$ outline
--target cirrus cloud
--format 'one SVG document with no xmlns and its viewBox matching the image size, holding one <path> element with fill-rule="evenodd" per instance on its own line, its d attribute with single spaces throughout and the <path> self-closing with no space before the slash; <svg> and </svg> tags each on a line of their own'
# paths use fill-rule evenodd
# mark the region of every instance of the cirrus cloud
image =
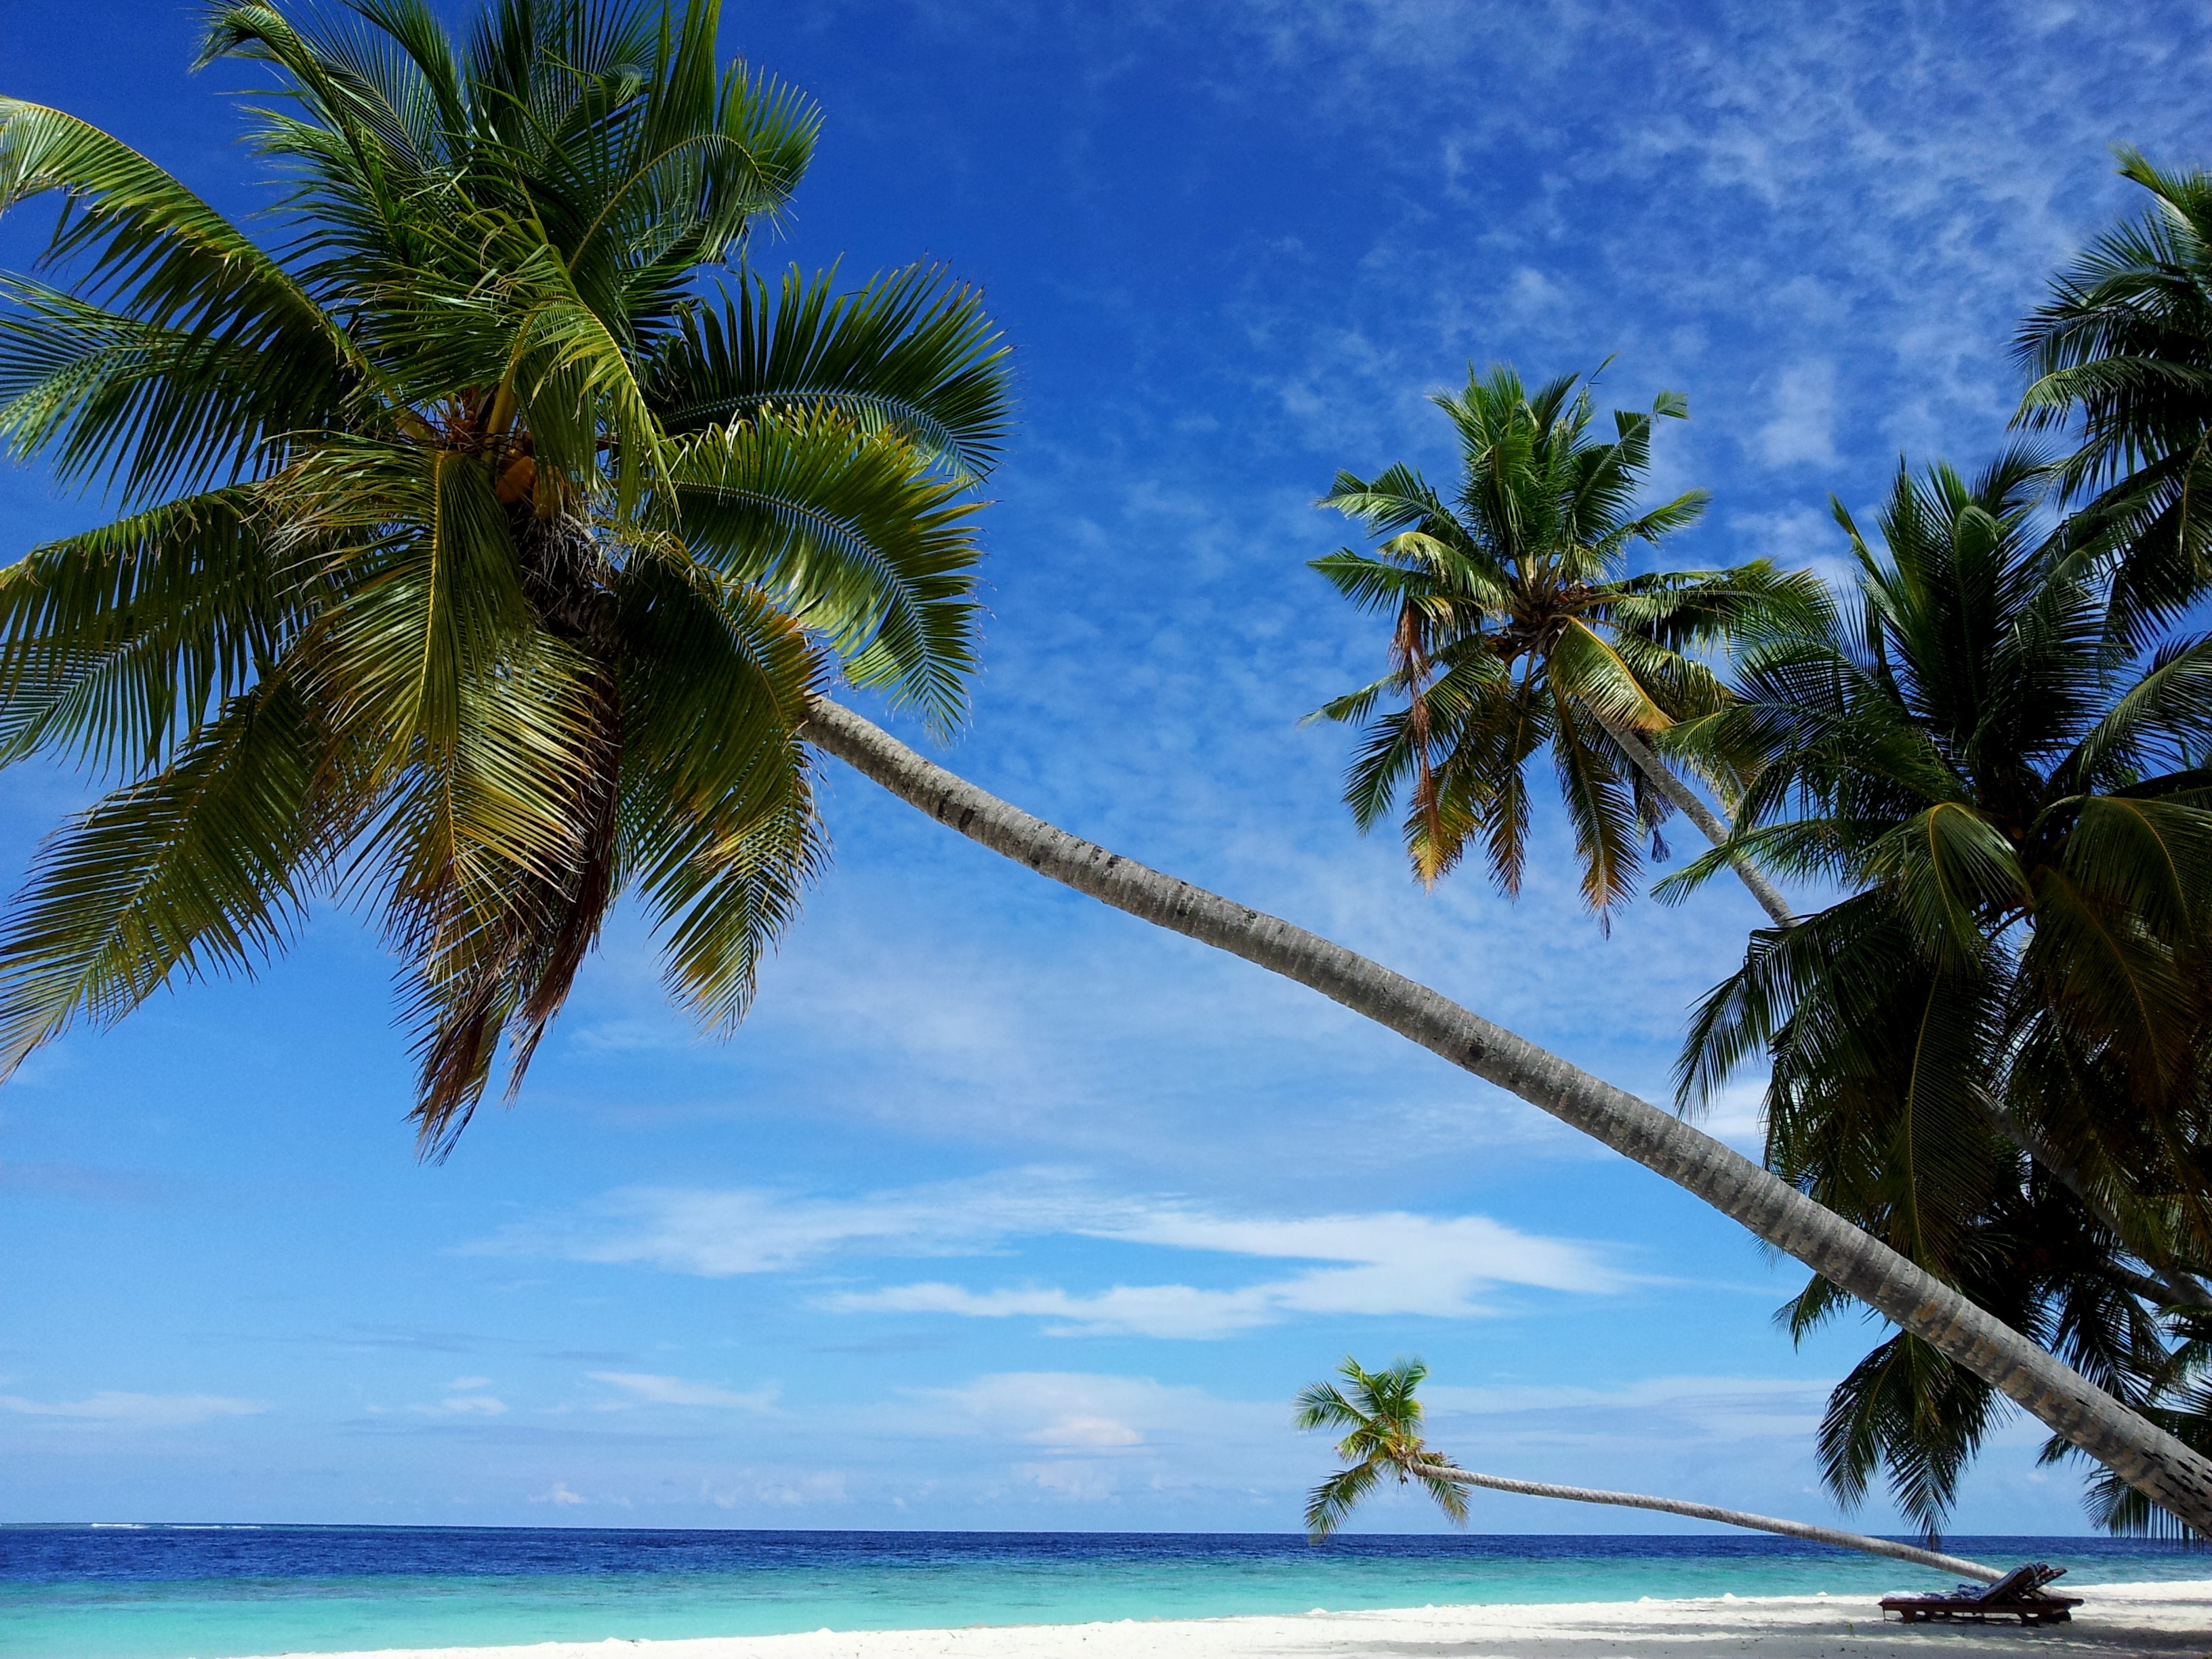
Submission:
<svg viewBox="0 0 2212 1659">
<path fill-rule="evenodd" d="M 0 1409 L 20 1415 L 92 1425 L 136 1427 L 162 1427 L 193 1425 L 218 1418 L 257 1415 L 269 1409 L 262 1402 L 210 1395 L 166 1395 L 104 1389 L 80 1401 L 44 1402 L 13 1395 L 0 1395 Z"/>
<path fill-rule="evenodd" d="M 1633 1281 L 1592 1243 L 1529 1233 L 1485 1216 L 1380 1212 L 1282 1217 L 1224 1214 L 1174 1197 L 1105 1196 L 1064 1172 L 1030 1170 L 845 1198 L 819 1198 L 755 1189 L 629 1188 L 607 1196 L 589 1216 L 518 1227 L 471 1248 L 483 1253 L 548 1255 L 712 1277 L 797 1271 L 840 1260 L 993 1255 L 1024 1237 L 1073 1237 L 1200 1255 L 1309 1262 L 1307 1269 L 1239 1286 L 1211 1289 L 1182 1282 L 1121 1285 L 1091 1292 L 1030 1286 L 973 1289 L 939 1280 L 838 1291 L 818 1302 L 834 1311 L 1042 1318 L 1057 1334 L 1128 1333 L 1171 1338 L 1213 1337 L 1304 1315 L 1406 1315 L 1459 1319 L 1492 1312 L 1500 1286 L 1581 1294 L 1610 1294 Z"/>
</svg>

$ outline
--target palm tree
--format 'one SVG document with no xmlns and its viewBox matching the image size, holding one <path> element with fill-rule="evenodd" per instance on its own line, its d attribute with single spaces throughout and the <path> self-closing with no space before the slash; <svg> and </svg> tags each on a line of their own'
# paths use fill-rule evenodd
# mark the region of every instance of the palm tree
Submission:
<svg viewBox="0 0 2212 1659">
<path fill-rule="evenodd" d="M 2176 1312 L 2172 1322 L 2179 1343 L 2164 1371 L 2154 1379 L 2138 1407 L 2142 1413 L 2201 1454 L 2212 1455 L 2212 1314 L 2193 1308 Z M 2144 1494 L 2101 1468 L 2093 1472 L 2084 1504 L 2093 1520 L 2114 1534 L 2160 1536 L 2202 1543 L 2205 1535 L 2202 1528 L 2182 1523 L 2152 1503 Z M 2054 1440 L 2045 1446 L 2043 1462 L 2057 1462 L 2073 1455 L 2072 1446 Z"/>
<path fill-rule="evenodd" d="M 1327 1380 L 1310 1386 L 1297 1398 L 1293 1425 L 1303 1431 L 1345 1429 L 1334 1449 L 1346 1465 L 1313 1490 L 1304 1516 L 1310 1537 L 1319 1542 L 1341 1526 L 1358 1504 L 1387 1479 L 1421 1485 L 1454 1525 L 1464 1525 L 1468 1513 L 1462 1487 L 1477 1487 L 1577 1502 L 1643 1509 L 1800 1538 L 1896 1559 L 1993 1583 L 2004 1576 L 2000 1569 L 1889 1540 L 1692 1502 L 1645 1495 L 1521 1480 L 1461 1469 L 1449 1457 L 1429 1449 L 1419 1432 L 1425 1413 L 1416 1390 L 1429 1371 L 1419 1359 L 1401 1359 L 1381 1372 L 1368 1372 L 1348 1355 L 1338 1369 L 1350 1392 Z"/>
<path fill-rule="evenodd" d="M 744 1013 L 759 962 L 823 855 L 805 744 L 826 749 L 958 830 L 1073 887 L 1315 988 L 1574 1124 L 1696 1193 L 1986 1379 L 2171 1512 L 2212 1528 L 2212 1464 L 1884 1245 L 1698 1130 L 1342 947 L 1066 836 L 953 777 L 823 695 L 834 669 L 948 725 L 973 656 L 971 481 L 988 466 L 1004 424 L 1000 352 L 973 297 L 909 271 L 837 299 L 818 281 L 698 292 L 692 273 L 742 256 L 745 232 L 786 201 L 811 147 L 811 110 L 767 77 L 714 68 L 714 6 L 507 0 L 457 49 L 415 0 L 360 0 L 343 22 L 301 28 L 269 5 L 219 12 L 208 50 L 265 64 L 291 101 L 264 119 L 263 146 L 296 178 L 283 256 L 271 255 L 145 158 L 59 111 L 0 100 L 0 207 L 57 191 L 69 208 L 52 250 L 77 287 L 10 277 L 0 326 L 0 433 L 66 477 L 109 483 L 129 510 L 113 526 L 38 549 L 0 579 L 0 760 L 45 751 L 122 772 L 124 782 L 53 839 L 0 938 L 0 1060 L 19 1056 L 80 1017 L 112 1022 L 174 976 L 242 970 L 285 944 L 318 894 L 376 905 L 404 961 L 422 1062 L 416 1120 L 428 1147 L 448 1146 L 482 1092 L 502 1031 L 526 1062 L 617 893 L 635 893 L 665 935 L 671 991 L 719 1030 Z"/>
<path fill-rule="evenodd" d="M 915 706 L 939 730 L 958 720 L 974 648 L 972 484 L 991 461 L 1006 416 L 1001 351 L 974 295 L 909 269 L 845 295 L 793 273 L 775 288 L 742 266 L 749 236 L 783 211 L 812 151 L 814 108 L 769 76 L 714 63 L 719 1 L 500 0 L 457 46 L 422 0 L 354 0 L 336 17 L 246 3 L 215 11 L 202 57 L 265 65 L 280 100 L 258 122 L 258 149 L 292 182 L 271 254 L 144 157 L 60 111 L 0 100 L 0 208 L 52 192 L 64 209 L 45 262 L 75 282 L 0 281 L 0 435 L 66 479 L 107 486 L 123 516 L 37 549 L 0 575 L 0 763 L 41 753 L 91 763 L 120 784 L 47 842 L 0 936 L 0 1068 L 81 1019 L 112 1023 L 173 977 L 241 970 L 283 947 L 316 896 L 369 907 L 397 954 L 421 1069 L 415 1117 L 426 1150 L 448 1147 L 484 1090 L 503 1033 L 513 1091 L 619 893 L 635 892 L 661 933 L 670 994 L 718 1031 L 743 1016 L 758 965 L 825 854 L 799 724 L 834 672 Z"/>
<path fill-rule="evenodd" d="M 1682 810 L 1714 842 L 1727 828 L 1653 751 L 1651 740 L 1680 717 L 1712 713 L 1727 695 L 1711 671 L 1691 654 L 1796 613 L 1810 600 L 1812 577 L 1779 575 L 1764 560 L 1727 571 L 1622 574 L 1632 543 L 1657 544 L 1698 518 L 1709 497 L 1699 490 L 1639 512 L 1633 501 L 1649 466 L 1652 421 L 1687 416 L 1680 395 L 1662 392 L 1649 413 L 1616 410 L 1611 442 L 1594 437 L 1591 392 L 1570 374 L 1529 392 L 1512 368 L 1500 365 L 1431 400 L 1449 417 L 1460 443 L 1462 478 L 1449 503 L 1414 469 L 1399 464 L 1370 481 L 1343 472 L 1324 500 L 1384 541 L 1375 554 L 1344 549 L 1313 563 L 1353 604 L 1393 617 L 1389 673 L 1318 710 L 1318 717 L 1364 723 L 1363 745 L 1346 777 L 1346 799 L 1364 832 L 1407 796 L 1402 832 L 1417 876 L 1430 883 L 1453 866 L 1478 837 L 1501 890 L 1518 892 L 1530 806 L 1526 773 L 1534 756 L 1548 746 L 1577 840 L 1586 902 L 1601 915 L 1634 889 L 1641 843 L 1670 810 Z M 1788 904 L 1757 870 L 1741 863 L 1740 876 L 1778 924 L 1791 920 Z"/>
<path fill-rule="evenodd" d="M 1420 1484 L 1454 1525 L 1465 1525 L 1468 1508 L 1451 1460 L 1428 1449 L 1420 1434 L 1425 1410 L 1416 1392 L 1430 1372 L 1421 1360 L 1401 1358 L 1382 1371 L 1368 1372 L 1348 1355 L 1338 1370 L 1353 1392 L 1349 1399 L 1334 1382 L 1324 1380 L 1300 1391 L 1292 1425 L 1303 1432 L 1331 1428 L 1347 1431 L 1334 1448 L 1345 1466 L 1313 1491 L 1304 1513 L 1309 1533 L 1317 1542 L 1340 1528 L 1360 1502 L 1387 1479 Z"/>
<path fill-rule="evenodd" d="M 2202 764 L 2212 726 L 2212 636 L 2140 650 L 2109 626 L 2111 579 L 2035 531 L 2040 463 L 2013 452 L 1969 483 L 1946 466 L 1899 475 L 1882 514 L 1880 556 L 1838 506 L 1859 565 L 1859 606 L 1747 653 L 1733 705 L 1689 731 L 1768 757 L 1743 799 L 1734 837 L 1661 889 L 1666 897 L 1712 877 L 1734 853 L 1840 886 L 1850 896 L 1792 927 L 1755 934 L 1741 968 L 1698 1009 L 1679 1071 L 1685 1105 L 1696 1106 L 1753 1055 L 1769 1060 L 1767 1163 L 1777 1173 L 2024 1330 L 2045 1333 L 2081 1370 L 2136 1399 L 2169 1364 L 2151 1310 L 2207 1299 L 2197 1273 L 2211 1261 L 2212 996 L 2212 775 Z M 1831 1483 L 1849 1498 L 1883 1458 L 1906 1506 L 1933 1527 L 1989 1418 L 1988 1385 L 1905 1333 L 1878 1348 L 1836 1392 L 1822 1437 Z M 1834 1287 L 1814 1280 L 1792 1312 L 1801 1332 L 1834 1311 Z"/>
<path fill-rule="evenodd" d="M 2122 149 L 2120 173 L 2150 193 L 2150 204 L 2140 216 L 2102 235 L 2053 283 L 2051 298 L 2022 325 L 2014 351 L 2031 380 L 2015 422 L 2033 429 L 2078 424 L 2081 447 L 2057 470 L 2063 491 L 2082 505 L 2064 527 L 2065 541 L 2088 558 L 2118 564 L 2108 597 L 2112 623 L 2132 642 L 2142 643 L 2179 617 L 2212 579 L 2212 526 L 2203 505 L 2212 485 L 2212 173 L 2161 170 L 2132 149 Z"/>
<path fill-rule="evenodd" d="M 1152 924 L 1224 951 L 1316 991 L 1534 1106 L 1698 1196 L 2012 1401 L 2133 1489 L 2199 1529 L 2212 1528 L 2212 1461 L 1894 1249 L 1674 1114 L 1628 1094 L 1432 990 L 1305 929 L 1155 870 L 1036 818 L 937 765 L 869 721 L 825 697 L 816 699 L 804 736 L 939 823 L 1038 873 Z"/>
</svg>

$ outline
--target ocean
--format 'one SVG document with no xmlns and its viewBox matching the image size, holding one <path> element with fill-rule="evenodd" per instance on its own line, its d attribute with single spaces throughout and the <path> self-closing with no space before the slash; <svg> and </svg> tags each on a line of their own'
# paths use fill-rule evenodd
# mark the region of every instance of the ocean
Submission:
<svg viewBox="0 0 2212 1659">
<path fill-rule="evenodd" d="M 1297 1535 L 719 1531 L 144 1525 L 0 1527 L 0 1654 L 50 1659 L 228 1659 L 231 1656 L 453 1645 L 1214 1616 L 1464 1603 L 1803 1594 L 1870 1595 L 1893 1588 L 1938 1587 L 1937 1576 L 1907 1565 L 1768 1536 L 1482 1535 L 1345 1536 L 1314 1547 Z M 2179 1546 L 2098 1538 L 1953 1537 L 1950 1552 L 2000 1565 L 2040 1559 L 2069 1565 L 2068 1587 L 2100 1582 L 2212 1577 L 2212 1554 Z"/>
</svg>

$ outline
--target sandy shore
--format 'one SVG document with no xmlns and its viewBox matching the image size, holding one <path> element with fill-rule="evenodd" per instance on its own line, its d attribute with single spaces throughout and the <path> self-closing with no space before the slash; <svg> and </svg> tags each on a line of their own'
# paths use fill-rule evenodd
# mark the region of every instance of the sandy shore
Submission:
<svg viewBox="0 0 2212 1659">
<path fill-rule="evenodd" d="M 2084 1587 L 2073 1624 L 2026 1631 L 2017 1625 L 1907 1626 L 1880 1620 L 1875 1597 L 1863 1595 L 1443 1607 L 1192 1620 L 995 1627 L 632 1642 L 550 1643 L 519 1647 L 389 1650 L 375 1659 L 1146 1659 L 1165 1654 L 1196 1659 L 1623 1659 L 1627 1655 L 1668 1659 L 1974 1659 L 2105 1656 L 2212 1657 L 2212 1580 Z"/>
</svg>

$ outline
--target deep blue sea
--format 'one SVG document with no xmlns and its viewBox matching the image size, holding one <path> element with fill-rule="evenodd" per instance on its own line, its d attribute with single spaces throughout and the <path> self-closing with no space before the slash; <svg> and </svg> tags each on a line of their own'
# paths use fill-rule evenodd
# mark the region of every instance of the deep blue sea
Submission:
<svg viewBox="0 0 2212 1659">
<path fill-rule="evenodd" d="M 453 1645 L 1211 1616 L 1459 1603 L 1863 1592 L 1938 1584 L 1936 1576 L 1902 1564 L 1769 1536 L 1352 1536 L 1313 1547 L 1296 1535 L 911 1533 L 240 1527 L 0 1527 L 0 1653 L 48 1659 L 225 1659 L 233 1656 Z M 2184 1547 L 2100 1538 L 1954 1538 L 1951 1552 L 1999 1565 L 2039 1559 L 2069 1565 L 2069 1583 L 2212 1577 L 2212 1554 Z"/>
</svg>

